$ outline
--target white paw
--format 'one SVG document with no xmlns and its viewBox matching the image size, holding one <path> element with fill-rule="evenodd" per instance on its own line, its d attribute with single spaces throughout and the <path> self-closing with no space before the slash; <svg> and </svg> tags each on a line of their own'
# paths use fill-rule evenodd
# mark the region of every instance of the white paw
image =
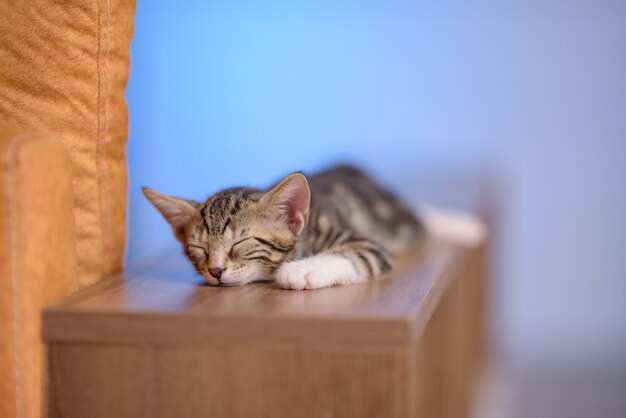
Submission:
<svg viewBox="0 0 626 418">
<path fill-rule="evenodd" d="M 276 279 L 280 287 L 293 290 L 314 289 L 331 286 L 340 283 L 348 283 L 358 281 L 357 273 L 349 260 L 341 256 L 333 255 L 319 255 L 286 263 L 279 268 L 276 274 Z"/>
</svg>

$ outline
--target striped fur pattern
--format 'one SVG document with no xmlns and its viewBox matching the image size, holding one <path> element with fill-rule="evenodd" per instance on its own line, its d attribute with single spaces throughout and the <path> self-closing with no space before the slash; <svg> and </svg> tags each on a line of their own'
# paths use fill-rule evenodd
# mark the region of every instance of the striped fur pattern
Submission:
<svg viewBox="0 0 626 418">
<path fill-rule="evenodd" d="M 393 269 L 391 254 L 410 250 L 422 240 L 425 234 L 423 226 L 408 208 L 356 168 L 341 166 L 307 178 L 301 173 L 292 174 L 267 191 L 238 187 L 218 192 L 203 203 L 167 196 L 146 188 L 143 192 L 170 224 L 176 237 L 183 245 L 186 253 L 198 272 L 211 284 L 226 286 L 239 285 L 262 280 L 276 280 L 281 287 L 288 289 L 311 289 L 341 284 L 355 283 L 383 277 Z"/>
</svg>

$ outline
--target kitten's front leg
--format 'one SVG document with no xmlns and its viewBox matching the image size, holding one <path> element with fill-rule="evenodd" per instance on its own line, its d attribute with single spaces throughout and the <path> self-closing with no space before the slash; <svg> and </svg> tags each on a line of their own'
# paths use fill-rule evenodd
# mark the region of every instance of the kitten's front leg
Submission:
<svg viewBox="0 0 626 418">
<path fill-rule="evenodd" d="M 372 241 L 353 238 L 341 243 L 330 248 L 321 254 L 283 264 L 276 273 L 276 280 L 282 288 L 295 290 L 314 289 L 331 286 L 338 284 L 346 284 L 362 282 L 379 277 L 391 271 L 392 265 L 389 254 L 376 243 Z"/>
</svg>

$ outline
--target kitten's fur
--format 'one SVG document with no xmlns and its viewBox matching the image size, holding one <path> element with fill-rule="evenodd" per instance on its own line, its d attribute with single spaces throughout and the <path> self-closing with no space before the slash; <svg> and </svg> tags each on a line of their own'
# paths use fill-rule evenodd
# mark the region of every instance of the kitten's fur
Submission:
<svg viewBox="0 0 626 418">
<path fill-rule="evenodd" d="M 312 289 L 341 284 L 356 283 L 382 277 L 392 270 L 392 253 L 409 251 L 423 240 L 427 229 L 410 210 L 392 195 L 379 187 L 354 167 L 341 166 L 308 178 L 299 173 L 292 174 L 267 191 L 244 187 L 230 188 L 217 193 L 203 203 L 167 196 L 146 188 L 143 192 L 170 224 L 177 239 L 183 244 L 185 251 L 197 270 L 210 284 L 230 286 L 239 285 L 261 280 L 274 279 L 285 289 Z"/>
</svg>

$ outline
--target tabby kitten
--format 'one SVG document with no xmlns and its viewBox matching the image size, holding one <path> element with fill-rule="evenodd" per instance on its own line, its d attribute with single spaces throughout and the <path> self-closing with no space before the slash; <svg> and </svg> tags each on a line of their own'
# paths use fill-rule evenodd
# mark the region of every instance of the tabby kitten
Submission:
<svg viewBox="0 0 626 418">
<path fill-rule="evenodd" d="M 282 288 L 295 290 L 320 288 L 340 284 L 358 283 L 382 277 L 392 270 L 391 254 L 410 250 L 425 238 L 425 227 L 408 208 L 392 195 L 378 186 L 365 175 L 353 167 L 341 166 L 307 178 L 301 173 L 292 174 L 267 191 L 244 187 L 235 187 L 218 192 L 203 203 L 168 196 L 144 187 L 144 194 L 170 224 L 176 237 L 183 245 L 186 253 L 198 272 L 211 284 L 225 286 L 239 285 L 274 278 Z"/>
</svg>

